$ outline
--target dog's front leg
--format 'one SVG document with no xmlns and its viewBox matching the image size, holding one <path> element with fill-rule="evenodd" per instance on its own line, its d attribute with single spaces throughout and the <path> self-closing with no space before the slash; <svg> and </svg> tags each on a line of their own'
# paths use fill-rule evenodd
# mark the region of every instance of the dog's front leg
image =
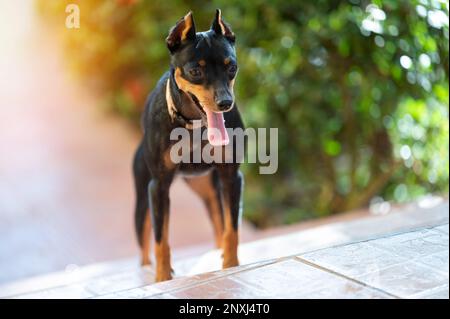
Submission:
<svg viewBox="0 0 450 319">
<path fill-rule="evenodd" d="M 223 268 L 227 268 L 239 265 L 238 254 L 237 252 L 238 248 L 238 229 L 241 216 L 243 177 L 241 172 L 236 167 L 228 167 L 220 170 L 222 189 L 222 194 L 224 210 L 224 230 L 222 246 L 223 248 Z"/>
<path fill-rule="evenodd" d="M 166 178 L 154 179 L 152 180 L 149 186 L 149 193 L 152 217 L 152 223 L 154 231 L 155 241 L 156 269 L 156 281 L 158 282 L 172 279 L 171 271 L 170 249 L 168 241 L 169 209 L 170 202 L 169 197 L 169 191 L 172 179 L 165 177 Z"/>
</svg>

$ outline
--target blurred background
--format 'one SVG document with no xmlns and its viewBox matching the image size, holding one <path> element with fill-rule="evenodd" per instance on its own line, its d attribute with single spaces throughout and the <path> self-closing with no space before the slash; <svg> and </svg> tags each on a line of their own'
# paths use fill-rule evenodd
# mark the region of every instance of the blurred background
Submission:
<svg viewBox="0 0 450 319">
<path fill-rule="evenodd" d="M 234 1 L 125 0 L 93 1 L 0 1 L 0 282 L 88 263 L 137 254 L 132 223 L 133 195 L 131 175 L 131 160 L 140 135 L 139 119 L 148 93 L 170 64 L 164 40 L 170 27 L 189 10 L 193 11 L 198 30 L 208 30 L 216 8 L 221 8 L 225 20 L 230 23 L 237 37 L 238 60 L 240 69 L 236 84 L 238 103 L 247 127 L 277 127 L 279 131 L 279 166 L 276 175 L 258 175 L 258 164 L 243 165 L 246 179 L 243 240 L 255 238 L 276 228 L 350 211 L 387 213 L 390 206 L 405 203 L 429 194 L 447 197 L 449 177 L 449 21 L 449 2 L 436 0 L 402 0 Z M 172 190 L 171 244 L 175 247 L 212 247 L 212 233 L 201 202 L 178 180 Z M 72 2 L 80 6 L 80 29 L 66 29 L 66 6 Z"/>
</svg>

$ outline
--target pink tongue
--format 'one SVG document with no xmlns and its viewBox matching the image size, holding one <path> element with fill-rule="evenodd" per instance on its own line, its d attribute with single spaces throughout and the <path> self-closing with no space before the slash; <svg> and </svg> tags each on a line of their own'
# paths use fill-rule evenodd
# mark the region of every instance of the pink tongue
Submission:
<svg viewBox="0 0 450 319">
<path fill-rule="evenodd" d="M 208 139 L 210 144 L 214 146 L 221 146 L 229 144 L 229 138 L 224 124 L 224 120 L 223 113 L 216 113 L 205 109 L 207 117 L 208 131 Z"/>
</svg>

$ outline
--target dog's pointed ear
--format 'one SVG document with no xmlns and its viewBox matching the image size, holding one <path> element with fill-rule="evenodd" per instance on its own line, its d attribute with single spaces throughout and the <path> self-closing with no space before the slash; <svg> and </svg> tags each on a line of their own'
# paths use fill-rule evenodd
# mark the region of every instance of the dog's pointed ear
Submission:
<svg viewBox="0 0 450 319">
<path fill-rule="evenodd" d="M 166 43 L 168 48 L 172 52 L 176 51 L 182 43 L 191 40 L 195 40 L 196 34 L 195 25 L 193 17 L 191 10 L 190 12 L 177 22 L 177 24 L 169 31 L 169 35 L 166 39 Z"/>
<path fill-rule="evenodd" d="M 235 42 L 235 36 L 231 29 L 231 28 L 222 18 L 221 10 L 220 9 L 216 9 L 216 14 L 211 26 L 211 31 L 212 29 L 215 33 L 223 36 L 233 43 Z"/>
</svg>

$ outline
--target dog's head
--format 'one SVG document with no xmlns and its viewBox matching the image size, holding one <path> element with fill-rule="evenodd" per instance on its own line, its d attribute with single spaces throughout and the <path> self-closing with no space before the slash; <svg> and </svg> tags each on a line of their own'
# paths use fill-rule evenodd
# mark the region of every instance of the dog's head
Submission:
<svg viewBox="0 0 450 319">
<path fill-rule="evenodd" d="M 232 110 L 234 103 L 234 80 L 238 71 L 235 48 L 235 37 L 230 27 L 222 18 L 220 9 L 218 9 L 210 29 L 204 32 L 196 32 L 192 11 L 183 17 L 170 31 L 166 41 L 171 57 L 171 64 L 174 70 L 174 77 L 178 88 L 190 96 L 203 113 L 207 114 L 208 126 L 221 128 L 220 123 L 224 121 L 222 113 Z"/>
<path fill-rule="evenodd" d="M 215 112 L 222 112 L 229 111 L 234 103 L 233 85 L 237 70 L 236 55 L 234 45 L 235 37 L 228 24 L 223 21 L 219 8 L 209 31 L 196 33 L 194 20 L 191 12 L 182 18 L 171 30 L 166 42 L 171 54 L 171 63 L 175 70 L 175 79 L 179 88 L 190 95 L 199 102 L 202 108 Z"/>
</svg>

